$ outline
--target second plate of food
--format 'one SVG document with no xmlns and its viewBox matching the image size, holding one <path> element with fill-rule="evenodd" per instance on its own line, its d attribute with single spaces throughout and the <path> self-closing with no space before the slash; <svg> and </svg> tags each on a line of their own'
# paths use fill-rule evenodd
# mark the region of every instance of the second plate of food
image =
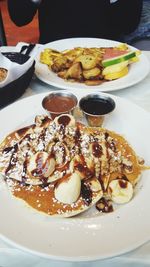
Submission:
<svg viewBox="0 0 150 267">
<path fill-rule="evenodd" d="M 93 89 L 99 91 L 105 91 L 103 92 L 118 90 L 131 86 L 143 80 L 149 72 L 149 62 L 145 55 L 142 52 L 138 57 L 138 61 L 133 57 L 132 53 L 137 53 L 137 49 L 131 46 L 122 45 L 120 42 L 110 40 L 94 38 L 71 38 L 69 39 L 65 39 L 52 42 L 45 45 L 40 49 L 36 58 L 36 65 L 35 72 L 37 77 L 42 81 L 48 84 L 59 88 L 76 90 L 77 89 L 82 90 L 82 88 L 89 89 Z M 119 65 L 115 63 L 115 71 L 113 62 L 107 62 L 112 59 L 117 58 Z M 104 67 L 101 60 L 102 56 L 105 60 L 104 65 L 108 65 L 103 73 Z M 44 56 L 41 60 L 41 55 L 45 50 Z M 124 60 L 124 55 L 127 55 L 128 59 Z M 51 49 L 55 51 L 47 51 L 44 49 Z M 111 66 L 111 71 L 107 68 Z M 116 49 L 107 49 L 111 47 Z M 69 51 L 75 48 L 75 51 Z M 57 57 L 57 53 L 55 50 L 59 52 Z M 126 66 L 127 60 L 129 64 Z M 98 64 L 96 61 L 98 57 Z M 73 65 L 71 64 L 73 59 Z M 66 55 L 66 50 L 67 52 L 67 58 Z M 60 56 L 59 54 L 63 52 Z"/>
</svg>

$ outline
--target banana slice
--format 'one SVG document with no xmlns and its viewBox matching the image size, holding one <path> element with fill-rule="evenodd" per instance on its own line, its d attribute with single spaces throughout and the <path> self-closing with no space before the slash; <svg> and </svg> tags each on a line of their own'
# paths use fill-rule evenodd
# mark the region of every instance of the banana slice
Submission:
<svg viewBox="0 0 150 267">
<path fill-rule="evenodd" d="M 54 120 L 54 121 L 56 124 L 57 125 L 71 126 L 75 126 L 75 120 L 73 116 L 68 114 L 63 114 L 59 116 L 57 116 Z"/>
<path fill-rule="evenodd" d="M 132 184 L 128 181 L 123 179 L 115 179 L 109 183 L 108 191 L 111 196 L 112 199 L 114 203 L 121 204 L 126 203 L 130 201 L 133 195 L 133 188 Z"/>
<path fill-rule="evenodd" d="M 60 142 L 56 142 L 56 143 L 53 142 L 49 144 L 48 149 L 49 154 L 53 154 L 55 158 L 56 162 L 56 169 L 60 169 L 63 168 L 64 164 L 65 166 L 66 164 L 70 159 L 70 155 L 69 151 L 67 147 L 64 143 Z"/>
<path fill-rule="evenodd" d="M 92 192 L 96 192 L 100 191 L 101 192 L 101 196 L 100 199 L 103 195 L 103 193 L 102 188 L 100 182 L 97 181 L 99 180 L 93 180 L 95 179 L 91 180 L 90 187 L 92 191 Z"/>
<path fill-rule="evenodd" d="M 54 172 L 55 168 L 55 159 L 50 155 L 46 152 L 38 152 L 32 156 L 31 157 L 27 165 L 27 172 L 29 179 L 27 179 L 27 183 L 32 184 L 41 184 L 42 182 L 42 180 L 40 179 L 47 178 Z"/>
<path fill-rule="evenodd" d="M 76 202 L 80 195 L 81 187 L 81 180 L 79 175 L 76 172 L 71 175 L 58 184 L 55 189 L 55 198 L 59 201 L 65 204 L 71 204 L 75 202 Z"/>
<path fill-rule="evenodd" d="M 81 180 L 84 179 L 90 178 L 94 176 L 94 161 L 90 158 L 85 158 L 85 156 L 83 161 L 83 157 L 81 157 L 78 155 L 76 155 L 71 161 L 69 167 L 70 172 L 73 172 L 75 170 L 78 175 L 80 176 Z"/>
<path fill-rule="evenodd" d="M 83 212 L 87 210 L 95 204 L 103 196 L 103 192 L 100 183 L 95 177 L 91 179 L 87 180 L 83 182 L 80 178 L 76 172 L 75 172 L 70 176 L 68 178 L 72 179 L 67 181 L 66 177 L 64 181 L 56 185 L 54 193 L 55 198 L 54 199 L 54 206 L 56 202 L 56 204 L 59 205 L 59 212 L 58 212 L 52 215 L 58 217 L 71 217 Z"/>
</svg>

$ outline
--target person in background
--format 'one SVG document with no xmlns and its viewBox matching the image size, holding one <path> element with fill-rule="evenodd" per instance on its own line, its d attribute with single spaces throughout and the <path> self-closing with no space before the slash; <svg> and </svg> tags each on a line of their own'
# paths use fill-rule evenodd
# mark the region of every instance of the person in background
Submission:
<svg viewBox="0 0 150 267">
<path fill-rule="evenodd" d="M 74 37 L 89 37 L 102 38 L 121 41 L 123 40 L 123 36 L 132 33 L 137 27 L 140 21 L 143 1 L 141 0 L 78 0 L 74 1 L 66 0 L 56 0 L 52 1 L 48 0 L 8 0 L 8 11 L 13 22 L 18 26 L 24 26 L 31 22 L 37 11 L 38 12 L 39 22 L 39 28 L 40 36 L 39 43 L 47 43 L 55 40 Z"/>
</svg>

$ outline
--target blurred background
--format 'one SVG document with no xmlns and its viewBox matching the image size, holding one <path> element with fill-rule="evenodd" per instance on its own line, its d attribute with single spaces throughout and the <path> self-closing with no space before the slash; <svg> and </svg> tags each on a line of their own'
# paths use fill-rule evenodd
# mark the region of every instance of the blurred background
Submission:
<svg viewBox="0 0 150 267">
<path fill-rule="evenodd" d="M 32 22 L 25 26 L 19 27 L 15 26 L 15 25 L 11 20 L 8 14 L 7 7 L 7 0 L 0 0 L 0 9 L 2 17 L 2 20 L 5 32 L 6 38 L 4 35 L 3 28 L 2 31 L 0 26 L 0 37 L 2 36 L 7 42 L 7 46 L 15 45 L 20 41 L 30 43 L 38 43 L 39 38 L 38 25 L 38 19 L 37 14 L 32 21 Z M 126 36 L 124 36 L 124 42 L 125 42 L 134 46 L 142 50 L 150 50 L 150 0 L 143 0 L 143 8 L 141 18 L 139 25 L 136 30 L 132 33 Z M 0 45 L 2 45 L 6 44 L 4 40 L 3 44 L 0 43 Z"/>
<path fill-rule="evenodd" d="M 7 45 L 16 45 L 20 40 L 23 42 L 29 42 L 37 43 L 38 41 L 39 36 L 38 29 L 38 20 L 36 15 L 35 17 L 31 23 L 25 26 L 18 28 L 20 27 L 15 26 L 13 22 L 10 20 L 7 9 L 7 0 L 0 0 L 0 7 L 2 15 L 5 32 L 7 41 Z"/>
</svg>

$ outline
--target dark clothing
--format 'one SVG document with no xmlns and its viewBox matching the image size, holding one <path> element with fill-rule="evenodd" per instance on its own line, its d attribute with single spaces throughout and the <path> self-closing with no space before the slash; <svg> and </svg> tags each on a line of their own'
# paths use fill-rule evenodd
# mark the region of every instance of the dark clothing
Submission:
<svg viewBox="0 0 150 267">
<path fill-rule="evenodd" d="M 39 6 L 34 3 L 30 0 L 8 0 L 8 8 L 11 18 L 16 25 L 21 26 L 28 24 L 33 18 L 37 10 L 39 17 L 40 43 L 46 43 L 50 42 L 54 40 L 67 38 L 74 37 L 90 37 L 103 38 L 121 41 L 121 37 L 125 34 L 130 33 L 135 30 L 138 25 L 140 18 L 142 7 L 142 0 L 119 0 L 113 4 L 108 0 L 77 0 L 73 1 L 69 0 L 43 0 Z"/>
</svg>

